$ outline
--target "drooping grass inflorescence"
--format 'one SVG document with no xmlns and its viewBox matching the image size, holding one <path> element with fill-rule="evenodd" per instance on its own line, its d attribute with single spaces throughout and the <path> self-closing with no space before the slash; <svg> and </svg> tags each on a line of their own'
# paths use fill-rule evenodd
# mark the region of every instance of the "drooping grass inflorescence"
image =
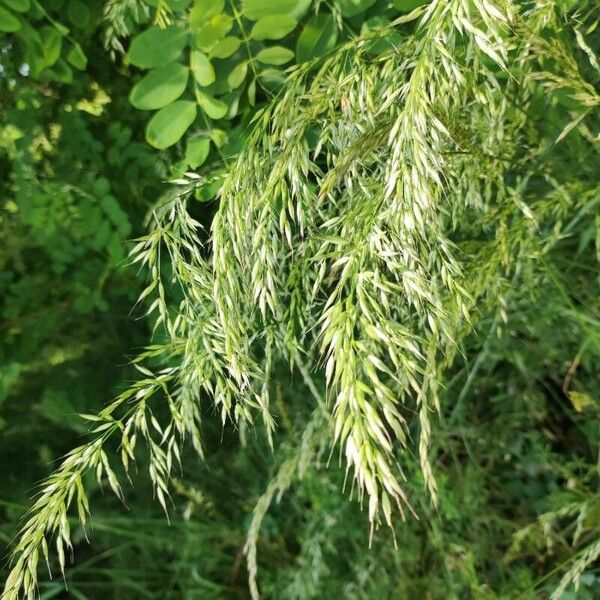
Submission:
<svg viewBox="0 0 600 600">
<path fill-rule="evenodd" d="M 435 505 L 438 491 L 428 452 L 447 371 L 461 354 L 462 341 L 492 312 L 495 326 L 506 320 L 510 306 L 525 299 L 524 280 L 530 287 L 549 277 L 548 255 L 576 226 L 582 213 L 598 209 L 598 182 L 574 172 L 571 180 L 556 171 L 553 152 L 571 131 L 578 130 L 592 152 L 598 153 L 598 136 L 586 124 L 597 117 L 600 95 L 582 73 L 581 57 L 598 71 L 597 57 L 574 20 L 573 45 L 547 33 L 565 27 L 553 1 L 528 4 L 482 0 L 435 0 L 382 29 L 351 40 L 321 60 L 293 67 L 281 94 L 257 116 L 246 145 L 228 170 L 207 245 L 201 245 L 200 226 L 188 213 L 187 202 L 204 178 L 191 172 L 181 179 L 152 215 L 150 232 L 136 243 L 131 259 L 150 273 L 150 281 L 141 298 L 167 339 L 149 347 L 135 362 L 143 377 L 99 414 L 86 416 L 92 424 L 91 441 L 70 453 L 41 489 L 21 534 L 2 600 L 35 596 L 38 561 L 55 545 L 62 569 L 71 541 L 67 513 L 75 505 L 82 525 L 87 522 L 88 502 L 83 482 L 88 470 L 122 496 L 116 468 L 104 447 L 109 436 L 119 438 L 121 467 L 126 472 L 134 458 L 137 439 L 144 439 L 150 454 L 150 474 L 157 498 L 166 510 L 171 475 L 186 438 L 202 456 L 201 401 L 217 409 L 224 425 L 261 422 L 270 441 L 277 432 L 268 386 L 274 362 L 282 361 L 302 373 L 316 407 L 297 446 L 284 457 L 277 475 L 259 502 L 246 544 L 252 595 L 258 597 L 256 555 L 260 523 L 270 503 L 327 447 L 339 448 L 351 493 L 367 505 L 371 531 L 413 511 L 399 460 L 415 447 L 425 487 Z M 579 108 L 566 116 L 561 134 L 551 141 L 529 111 L 542 94 L 567 93 Z M 169 417 L 161 423 L 153 407 L 166 402 Z M 180 303 L 170 306 L 168 289 L 177 288 Z M 324 379 L 323 395 L 311 380 Z M 165 367 L 150 371 L 146 360 Z M 598 556 L 593 545 L 585 560 Z"/>
</svg>

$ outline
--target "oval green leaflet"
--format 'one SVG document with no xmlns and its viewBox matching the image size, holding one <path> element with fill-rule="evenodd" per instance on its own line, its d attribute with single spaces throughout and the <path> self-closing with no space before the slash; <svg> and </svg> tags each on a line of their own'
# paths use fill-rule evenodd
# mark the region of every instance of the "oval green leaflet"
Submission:
<svg viewBox="0 0 600 600">
<path fill-rule="evenodd" d="M 174 63 L 152 70 L 138 83 L 134 87 L 130 95 L 130 101 L 133 106 L 141 110 L 152 110 L 161 108 L 178 99 L 184 91 L 187 85 L 189 74 L 188 68 L 178 63 Z"/>
<path fill-rule="evenodd" d="M 241 40 L 239 38 L 232 36 L 227 36 L 221 40 L 210 50 L 209 54 L 211 58 L 223 59 L 227 58 L 235 53 L 239 48 L 241 44 Z"/>
<path fill-rule="evenodd" d="M 364 12 L 374 4 L 377 0 L 341 0 L 339 4 L 341 11 L 343 17 L 349 18 L 355 16 Z"/>
<path fill-rule="evenodd" d="M 19 12 L 25 12 L 29 9 L 31 4 L 30 0 L 3 0 L 3 4 L 12 10 Z"/>
<path fill-rule="evenodd" d="M 67 7 L 67 16 L 70 22 L 77 27 L 84 28 L 90 23 L 91 13 L 88 7 L 80 0 L 71 0 Z"/>
<path fill-rule="evenodd" d="M 138 67 L 146 69 L 163 66 L 173 62 L 179 58 L 187 42 L 187 34 L 182 28 L 175 26 L 171 26 L 164 29 L 153 26 L 134 38 L 128 52 L 127 57 L 130 63 Z"/>
<path fill-rule="evenodd" d="M 79 70 L 85 70 L 87 63 L 87 58 L 80 45 L 75 42 L 73 46 L 67 55 L 67 61 L 74 67 Z"/>
<path fill-rule="evenodd" d="M 233 19 L 229 15 L 223 14 L 218 14 L 202 25 L 199 29 L 195 30 L 196 40 L 199 48 L 204 51 L 208 51 L 214 47 L 217 43 L 227 35 L 232 28 L 233 24 Z"/>
<path fill-rule="evenodd" d="M 63 39 L 61 34 L 56 28 L 49 26 L 43 26 L 40 30 L 41 43 L 44 57 L 43 61 L 44 67 L 49 67 L 55 64 L 60 57 Z"/>
<path fill-rule="evenodd" d="M 298 62 L 304 62 L 312 59 L 321 56 L 334 47 L 337 40 L 338 30 L 335 21 L 331 15 L 326 13 L 321 13 L 308 21 L 298 39 L 296 50 L 296 57 Z"/>
<path fill-rule="evenodd" d="M 256 60 L 264 64 L 275 65 L 281 65 L 291 61 L 294 57 L 294 52 L 287 48 L 280 46 L 272 46 L 261 50 L 256 56 Z"/>
<path fill-rule="evenodd" d="M 227 112 L 228 107 L 224 102 L 202 92 L 196 88 L 195 92 L 198 103 L 207 115 L 209 118 L 217 120 L 223 118 Z"/>
<path fill-rule="evenodd" d="M 210 139 L 199 137 L 188 139 L 187 143 L 185 156 L 184 160 L 190 168 L 194 169 L 203 164 L 208 156 L 210 148 Z"/>
<path fill-rule="evenodd" d="M 198 28 L 213 17 L 222 13 L 225 6 L 225 0 L 196 0 L 189 16 L 190 26 L 193 28 Z"/>
<path fill-rule="evenodd" d="M 276 15 L 295 15 L 298 10 L 305 11 L 306 0 L 244 0 L 242 8 L 243 15 L 250 20 L 258 20 L 265 17 Z"/>
<path fill-rule="evenodd" d="M 248 68 L 248 63 L 245 61 L 240 63 L 232 70 L 227 79 L 228 84 L 230 89 L 234 89 L 238 87 L 242 84 L 246 77 Z"/>
<path fill-rule="evenodd" d="M 215 80 L 215 71 L 208 57 L 202 52 L 195 50 L 191 52 L 190 59 L 190 67 L 197 83 L 202 86 L 207 86 L 212 84 Z"/>
<path fill-rule="evenodd" d="M 266 39 L 277 40 L 282 38 L 289 34 L 297 26 L 297 21 L 293 17 L 286 15 L 276 15 L 262 18 L 255 23 L 250 33 L 250 38 L 260 41 Z"/>
<path fill-rule="evenodd" d="M 170 104 L 163 108 L 154 115 L 148 124 L 146 130 L 146 139 L 153 146 L 159 149 L 164 149 L 176 143 L 184 134 L 196 118 L 197 111 L 196 104 L 191 101 L 178 100 Z"/>
<path fill-rule="evenodd" d="M 12 33 L 21 30 L 21 22 L 9 11 L 1 7 L 0 8 L 0 31 L 8 33 Z"/>
</svg>

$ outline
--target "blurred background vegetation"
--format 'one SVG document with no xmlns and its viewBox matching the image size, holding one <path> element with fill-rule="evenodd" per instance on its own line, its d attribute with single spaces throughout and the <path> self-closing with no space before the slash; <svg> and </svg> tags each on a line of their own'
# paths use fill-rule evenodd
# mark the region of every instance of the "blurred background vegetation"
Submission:
<svg viewBox="0 0 600 600">
<path fill-rule="evenodd" d="M 209 225 L 223 172 L 244 141 L 252 115 L 282 86 L 286 66 L 318 57 L 358 33 L 379 27 L 425 3 L 418 0 L 244 1 L 190 0 L 0 0 L 0 537 L 7 552 L 36 485 L 88 429 L 77 413 L 93 413 L 136 377 L 128 361 L 152 336 L 142 308 L 133 308 L 145 278 L 127 263 L 128 241 L 145 232 L 145 217 L 165 190 L 165 182 L 191 169 L 209 173 L 212 183 L 198 192 L 193 216 Z M 584 218 L 578 265 L 569 271 L 574 288 L 589 279 L 588 296 L 569 299 L 575 312 L 581 303 L 594 308 L 576 328 L 547 301 L 557 290 L 540 288 L 527 306 L 518 307 L 502 337 L 488 335 L 497 325 L 493 318 L 464 352 L 478 364 L 474 381 L 458 366 L 446 395 L 451 399 L 432 446 L 442 505 L 435 512 L 423 495 L 421 476 L 412 461 L 404 466 L 420 518 L 395 525 L 396 550 L 389 531 L 380 532 L 368 550 L 368 524 L 361 509 L 341 492 L 345 473 L 334 458 L 327 469 L 309 471 L 270 510 L 264 520 L 259 547 L 260 583 L 265 598 L 547 598 L 566 566 L 599 534 L 600 413 L 595 395 L 599 385 L 600 324 L 594 242 L 597 226 L 592 213 Z M 310 410 L 301 377 L 282 368 L 277 378 L 278 416 L 282 430 L 274 453 L 255 432 L 223 430 L 218 415 L 205 415 L 207 459 L 201 464 L 192 454 L 175 486 L 169 522 L 153 497 L 143 464 L 127 493 L 127 507 L 97 486 L 92 499 L 95 508 L 88 541 L 74 522 L 77 559 L 64 580 L 43 578 L 41 598 L 170 598 L 177 599 L 248 598 L 248 585 L 243 548 L 254 504 L 265 490 Z M 564 592 L 563 600 L 600 598 L 600 571 L 597 564 L 584 573 L 579 590 Z M 560 160 L 582 160 L 577 137 L 569 137 Z M 176 23 L 188 21 L 196 36 L 191 43 L 180 36 Z M 174 59 L 192 68 L 183 75 L 163 66 Z M 586 166 L 591 180 L 598 177 L 598 155 Z M 315 457 L 324 468 L 329 456 Z M 600 38 L 596 32 L 591 37 L 597 49 Z"/>
</svg>

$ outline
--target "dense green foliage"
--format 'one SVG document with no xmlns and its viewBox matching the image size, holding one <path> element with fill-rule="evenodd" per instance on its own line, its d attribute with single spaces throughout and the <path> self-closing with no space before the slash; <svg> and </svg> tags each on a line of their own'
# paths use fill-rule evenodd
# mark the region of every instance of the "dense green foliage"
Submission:
<svg viewBox="0 0 600 600">
<path fill-rule="evenodd" d="M 279 598 L 594 598 L 600 596 L 600 369 L 600 8 L 593 1 L 392 0 L 48 0 L 0 0 L 0 187 L 0 332 L 0 466 L 0 532 L 11 554 L 1 568 L 7 582 L 1 599 L 48 598 Z M 45 477 L 32 508 L 18 528 L 34 484 Z M 44 565 L 64 576 L 50 581 Z"/>
</svg>

